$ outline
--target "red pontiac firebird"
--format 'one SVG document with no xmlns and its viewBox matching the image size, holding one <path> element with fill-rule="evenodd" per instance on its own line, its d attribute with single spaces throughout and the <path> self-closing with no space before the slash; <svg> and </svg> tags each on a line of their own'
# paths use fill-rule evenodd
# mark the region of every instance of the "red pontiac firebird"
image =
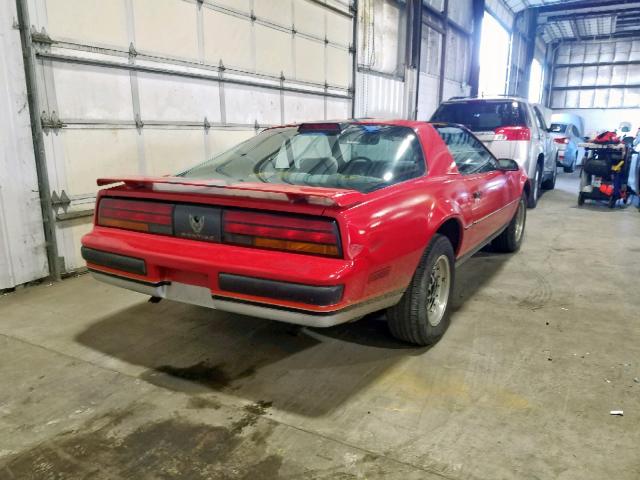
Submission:
<svg viewBox="0 0 640 480">
<path fill-rule="evenodd" d="M 422 345 L 436 342 L 449 325 L 448 313 L 456 266 L 490 242 L 500 251 L 515 252 L 523 240 L 529 182 L 514 160 L 497 158 L 462 125 L 411 121 L 348 121 L 337 123 L 310 123 L 272 128 L 207 161 L 174 176 L 106 178 L 98 180 L 98 186 L 114 185 L 99 191 L 93 231 L 82 238 L 82 254 L 90 271 L 99 280 L 149 295 L 155 300 L 166 298 L 236 313 L 316 327 L 326 327 L 353 320 L 385 308 L 391 333 L 399 339 Z"/>
</svg>

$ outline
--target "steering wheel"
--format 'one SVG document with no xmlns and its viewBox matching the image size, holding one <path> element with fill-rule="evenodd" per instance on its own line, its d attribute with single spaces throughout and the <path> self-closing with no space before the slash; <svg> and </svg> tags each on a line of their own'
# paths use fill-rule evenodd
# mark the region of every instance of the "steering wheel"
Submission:
<svg viewBox="0 0 640 480">
<path fill-rule="evenodd" d="M 374 162 L 370 158 L 363 156 L 357 156 L 352 158 L 349 162 L 345 164 L 345 168 L 339 173 L 346 174 L 350 174 L 351 170 L 355 169 L 359 163 L 365 163 L 365 171 L 369 171 L 370 165 Z"/>
</svg>

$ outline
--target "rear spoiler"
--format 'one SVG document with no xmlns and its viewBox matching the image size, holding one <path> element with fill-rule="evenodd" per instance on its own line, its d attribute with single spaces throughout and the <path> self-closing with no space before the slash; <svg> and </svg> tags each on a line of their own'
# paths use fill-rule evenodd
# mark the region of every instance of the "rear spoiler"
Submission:
<svg viewBox="0 0 640 480">
<path fill-rule="evenodd" d="M 365 194 L 355 190 L 332 188 L 312 187 L 284 184 L 254 183 L 242 183 L 228 184 L 219 180 L 205 180 L 189 179 L 182 177 L 158 177 L 130 176 L 124 177 L 101 178 L 97 180 L 97 186 L 103 186 L 122 183 L 127 187 L 133 189 L 145 189 L 159 192 L 196 194 L 239 197 L 292 202 L 305 202 L 311 204 L 332 207 L 348 207 L 364 200 Z"/>
</svg>

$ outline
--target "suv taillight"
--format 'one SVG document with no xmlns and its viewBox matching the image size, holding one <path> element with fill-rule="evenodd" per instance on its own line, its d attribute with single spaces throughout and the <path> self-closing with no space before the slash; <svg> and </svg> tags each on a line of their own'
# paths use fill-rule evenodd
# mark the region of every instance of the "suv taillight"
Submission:
<svg viewBox="0 0 640 480">
<path fill-rule="evenodd" d="M 569 138 L 567 137 L 556 137 L 558 138 L 554 138 L 554 142 L 560 144 L 568 144 L 569 142 Z"/>
<path fill-rule="evenodd" d="M 102 198 L 99 203 L 97 219 L 97 225 L 146 232 L 172 235 L 172 219 L 173 205 L 169 204 L 131 200 L 125 200 L 110 198 Z"/>
<path fill-rule="evenodd" d="M 254 247 L 336 257 L 340 256 L 340 248 L 337 224 L 332 220 L 309 219 L 284 215 L 277 215 L 230 210 L 223 212 L 223 242 Z"/>
<path fill-rule="evenodd" d="M 494 130 L 495 135 L 494 140 L 511 141 L 515 141 L 522 140 L 529 141 L 531 137 L 530 129 L 526 126 L 509 126 L 505 127 L 499 127 Z"/>
</svg>

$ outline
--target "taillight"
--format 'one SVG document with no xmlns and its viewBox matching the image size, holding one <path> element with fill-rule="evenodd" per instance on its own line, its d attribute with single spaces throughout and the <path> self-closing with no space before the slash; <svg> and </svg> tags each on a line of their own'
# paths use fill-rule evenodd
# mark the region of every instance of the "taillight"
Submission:
<svg viewBox="0 0 640 480">
<path fill-rule="evenodd" d="M 99 203 L 98 209 L 97 224 L 101 226 L 113 227 L 144 232 L 166 234 L 172 234 L 172 217 L 173 205 L 160 203 L 132 200 L 126 200 L 110 198 L 102 198 Z"/>
<path fill-rule="evenodd" d="M 251 246 L 262 248 L 336 257 L 340 255 L 339 238 L 336 222 L 332 220 L 309 219 L 289 216 L 229 210 L 223 213 L 223 242 L 228 243 Z"/>
<path fill-rule="evenodd" d="M 531 137 L 530 129 L 525 126 L 510 126 L 506 127 L 500 127 L 494 130 L 495 135 L 494 140 L 511 141 L 515 141 L 522 140 L 529 141 Z"/>
<path fill-rule="evenodd" d="M 567 137 L 556 137 L 558 138 L 554 138 L 554 142 L 560 144 L 568 144 L 569 142 L 569 138 Z"/>
</svg>

